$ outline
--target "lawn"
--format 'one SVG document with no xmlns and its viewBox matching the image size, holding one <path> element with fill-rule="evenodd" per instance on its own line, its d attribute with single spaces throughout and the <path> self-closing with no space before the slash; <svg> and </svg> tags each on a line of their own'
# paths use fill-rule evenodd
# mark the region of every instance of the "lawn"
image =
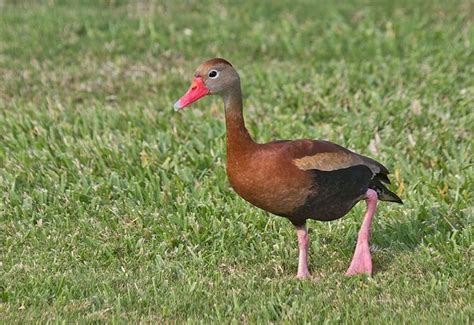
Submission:
<svg viewBox="0 0 474 325">
<path fill-rule="evenodd" d="M 0 322 L 177 322 L 396 323 L 472 323 L 474 318 L 473 259 L 474 5 L 472 1 L 293 1 L 251 2 L 193 1 L 0 1 Z M 404 206 L 382 203 L 374 220 L 371 241 L 375 275 L 345 278 L 365 206 L 359 203 L 344 219 L 328 223 L 310 221 L 310 280 L 295 280 L 298 250 L 294 229 L 286 219 L 272 216 L 247 204 L 229 187 L 225 172 L 225 140 L 224 113 L 220 98 L 207 98 L 176 114 L 171 105 L 188 89 L 195 67 L 206 59 L 218 56 L 228 59 L 241 74 L 247 127 L 258 143 L 278 139 L 310 138 L 330 140 L 383 162 L 392 171 L 393 189 L 404 200 Z"/>
</svg>

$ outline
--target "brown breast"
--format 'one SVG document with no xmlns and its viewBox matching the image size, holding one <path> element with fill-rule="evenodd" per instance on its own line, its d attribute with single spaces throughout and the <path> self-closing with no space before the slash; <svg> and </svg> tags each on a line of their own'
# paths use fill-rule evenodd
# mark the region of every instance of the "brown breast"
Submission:
<svg viewBox="0 0 474 325">
<path fill-rule="evenodd" d="M 247 201 L 264 210 L 277 215 L 289 217 L 295 209 L 304 204 L 310 192 L 311 184 L 311 180 L 306 173 L 298 168 L 293 164 L 291 159 L 284 150 L 275 149 L 275 147 L 267 144 L 260 144 L 253 147 L 248 150 L 235 152 L 235 151 L 228 152 L 227 163 L 227 173 L 230 184 L 239 195 Z"/>
</svg>

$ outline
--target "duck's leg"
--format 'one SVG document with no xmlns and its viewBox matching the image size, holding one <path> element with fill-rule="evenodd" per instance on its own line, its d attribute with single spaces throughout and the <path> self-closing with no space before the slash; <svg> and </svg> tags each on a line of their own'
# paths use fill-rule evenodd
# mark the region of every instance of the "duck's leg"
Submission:
<svg viewBox="0 0 474 325">
<path fill-rule="evenodd" d="M 349 268 L 345 274 L 349 276 L 356 274 L 363 273 L 370 275 L 372 274 L 372 264 L 370 251 L 368 239 L 369 239 L 371 223 L 373 217 L 375 213 L 378 199 L 377 193 L 373 189 L 368 189 L 365 200 L 366 200 L 367 207 L 363 222 L 360 230 L 358 236 L 356 247 L 352 261 Z"/>
<path fill-rule="evenodd" d="M 301 226 L 297 226 L 296 231 L 298 239 L 299 251 L 298 269 L 297 276 L 298 279 L 305 279 L 310 275 L 308 269 L 308 264 L 307 262 L 308 256 L 309 236 L 305 225 Z"/>
</svg>

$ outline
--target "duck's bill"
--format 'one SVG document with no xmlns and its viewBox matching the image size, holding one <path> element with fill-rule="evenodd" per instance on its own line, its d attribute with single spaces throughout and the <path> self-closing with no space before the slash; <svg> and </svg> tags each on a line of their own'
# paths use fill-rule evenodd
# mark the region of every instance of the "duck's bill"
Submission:
<svg viewBox="0 0 474 325">
<path fill-rule="evenodd" d="M 190 87 L 186 93 L 174 104 L 174 110 L 177 111 L 184 108 L 184 107 L 188 106 L 209 93 L 209 89 L 205 87 L 203 80 L 199 77 L 195 77 Z"/>
</svg>

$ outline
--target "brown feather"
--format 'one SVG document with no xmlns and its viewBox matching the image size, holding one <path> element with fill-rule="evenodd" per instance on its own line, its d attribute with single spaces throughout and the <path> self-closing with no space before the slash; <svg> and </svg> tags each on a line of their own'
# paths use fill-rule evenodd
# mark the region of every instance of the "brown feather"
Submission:
<svg viewBox="0 0 474 325">
<path fill-rule="evenodd" d="M 226 60 L 222 58 L 213 58 L 203 63 L 203 65 L 208 66 L 214 66 L 219 64 L 223 64 L 228 65 L 232 67 L 232 64 Z"/>
</svg>

